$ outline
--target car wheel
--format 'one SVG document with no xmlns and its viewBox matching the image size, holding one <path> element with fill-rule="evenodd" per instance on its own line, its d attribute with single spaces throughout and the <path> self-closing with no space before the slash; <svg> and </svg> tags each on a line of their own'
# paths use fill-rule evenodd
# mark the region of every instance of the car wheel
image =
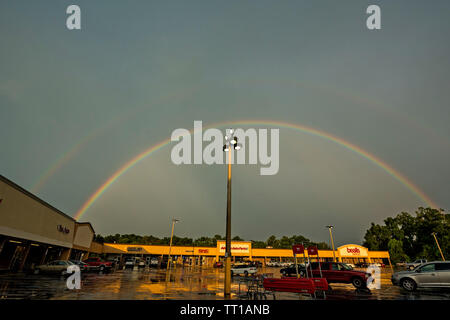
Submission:
<svg viewBox="0 0 450 320">
<path fill-rule="evenodd" d="M 100 271 L 104 271 L 105 267 L 103 265 L 101 266 L 100 267 Z"/>
<path fill-rule="evenodd" d="M 401 280 L 401 284 L 402 288 L 408 291 L 413 291 L 415 290 L 417 286 L 414 280 L 408 278 Z"/>
<path fill-rule="evenodd" d="M 356 277 L 352 279 L 352 283 L 355 288 L 360 289 L 358 288 L 362 288 L 364 287 L 364 283 L 362 279 L 358 277 Z"/>
<path fill-rule="evenodd" d="M 249 274 L 248 271 L 245 271 L 244 273 L 245 277 L 248 277 Z"/>
</svg>

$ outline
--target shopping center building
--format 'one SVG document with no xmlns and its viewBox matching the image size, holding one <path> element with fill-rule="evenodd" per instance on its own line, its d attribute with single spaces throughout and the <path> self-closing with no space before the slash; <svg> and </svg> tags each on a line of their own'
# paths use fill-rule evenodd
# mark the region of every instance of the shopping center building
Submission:
<svg viewBox="0 0 450 320">
<path fill-rule="evenodd" d="M 84 259 L 91 255 L 99 255 L 107 259 L 116 259 L 122 262 L 128 257 L 167 259 L 169 254 L 179 263 L 185 263 L 210 266 L 215 262 L 223 259 L 225 252 L 225 241 L 218 241 L 216 247 L 178 246 L 153 245 L 97 243 L 93 241 L 95 230 L 89 222 L 78 222 L 72 218 L 6 178 L 0 175 L 0 270 L 21 271 L 31 269 L 36 265 L 58 259 L 72 259 L 79 260 Z M 390 264 L 388 251 L 370 251 L 366 248 L 359 245 L 349 244 L 337 248 L 333 254 L 333 250 L 319 250 L 318 255 L 309 259 L 336 260 L 349 263 L 366 262 L 366 263 L 379 262 Z M 270 261 L 288 262 L 293 260 L 293 253 L 291 249 L 252 248 L 252 242 L 246 241 L 232 241 L 232 261 L 250 260 L 259 261 L 264 265 Z M 298 259 L 302 261 L 304 255 L 299 255 Z M 309 258 L 306 249 L 304 257 Z"/>
<path fill-rule="evenodd" d="M 179 263 L 195 261 L 195 264 L 200 264 L 210 266 L 215 262 L 223 260 L 225 251 L 225 241 L 218 241 L 216 247 L 174 246 L 151 245 L 119 244 L 103 243 L 102 252 L 110 259 L 116 257 L 120 259 L 129 256 L 135 256 L 143 258 L 150 257 L 158 257 L 162 258 L 169 255 L 173 256 Z M 302 263 L 304 259 L 309 259 L 315 262 L 318 258 L 322 261 L 337 261 L 355 264 L 359 262 L 372 263 L 384 263 L 390 266 L 390 259 L 388 251 L 370 251 L 366 248 L 355 244 L 350 244 L 338 247 L 334 254 L 332 250 L 319 250 L 318 255 L 310 256 L 305 248 L 304 255 L 297 255 L 297 261 Z M 231 249 L 233 261 L 258 261 L 265 265 L 270 261 L 285 262 L 294 262 L 293 250 L 289 249 L 257 248 L 252 248 L 252 243 L 249 241 L 232 241 Z"/>
<path fill-rule="evenodd" d="M 51 260 L 72 258 L 79 259 L 89 252 L 100 251 L 93 242 L 94 230 L 90 223 L 77 223 L 73 218 L 62 212 L 6 178 L 0 175 L 0 270 L 5 270 L 19 271 L 28 269 Z"/>
</svg>

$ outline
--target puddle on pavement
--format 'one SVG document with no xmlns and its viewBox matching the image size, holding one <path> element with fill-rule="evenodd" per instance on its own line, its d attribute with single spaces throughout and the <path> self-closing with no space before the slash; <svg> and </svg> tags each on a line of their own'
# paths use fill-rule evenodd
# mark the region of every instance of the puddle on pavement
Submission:
<svg viewBox="0 0 450 320">
<path fill-rule="evenodd" d="M 123 270 L 107 273 L 82 273 L 81 290 L 67 290 L 65 278 L 57 276 L 22 274 L 0 274 L 0 299 L 91 299 L 98 300 L 109 299 L 116 300 L 125 299 L 129 300 L 142 299 L 187 299 L 192 300 L 223 299 L 223 284 L 224 278 L 223 269 L 177 268 L 167 274 L 165 269 Z M 381 282 L 381 289 L 369 292 L 357 291 L 352 285 L 342 284 L 332 284 L 332 291 L 326 294 L 326 300 L 353 300 L 358 299 L 381 300 L 414 300 L 435 299 L 446 300 L 450 299 L 450 290 L 431 291 L 427 290 L 411 293 L 405 292 L 399 288 L 391 285 L 389 272 L 383 272 Z M 239 281 L 240 277 L 234 277 L 232 285 L 233 299 L 246 299 L 246 285 Z M 276 300 L 303 300 L 312 298 L 293 293 L 276 292 Z M 275 278 L 280 276 L 277 268 L 265 268 L 260 272 L 267 273 L 274 273 Z M 267 294 L 266 299 L 272 299 L 273 295 Z"/>
</svg>

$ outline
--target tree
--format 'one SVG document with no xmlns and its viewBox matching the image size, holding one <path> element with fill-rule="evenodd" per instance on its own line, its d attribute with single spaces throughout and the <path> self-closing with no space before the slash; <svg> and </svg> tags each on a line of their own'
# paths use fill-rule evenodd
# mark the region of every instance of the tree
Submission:
<svg viewBox="0 0 450 320">
<path fill-rule="evenodd" d="M 363 245 L 367 247 L 371 250 L 389 250 L 390 254 L 395 256 L 395 259 L 409 258 L 412 259 L 425 258 L 429 260 L 439 260 L 441 257 L 432 233 L 438 234 L 439 241 L 444 254 L 450 250 L 450 215 L 444 213 L 443 209 L 436 209 L 419 207 L 415 212 L 415 217 L 406 212 L 402 212 L 393 218 L 389 217 L 384 220 L 384 225 L 380 225 L 372 223 L 370 228 L 366 232 Z"/>
<path fill-rule="evenodd" d="M 388 243 L 388 248 L 389 254 L 391 259 L 394 263 L 403 261 L 407 261 L 409 260 L 408 256 L 404 253 L 403 249 L 403 245 L 402 241 L 394 239 L 391 239 Z"/>
</svg>

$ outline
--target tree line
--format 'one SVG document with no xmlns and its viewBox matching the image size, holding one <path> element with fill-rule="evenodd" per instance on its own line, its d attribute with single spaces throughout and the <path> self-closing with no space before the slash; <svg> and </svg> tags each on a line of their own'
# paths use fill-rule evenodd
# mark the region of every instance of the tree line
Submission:
<svg viewBox="0 0 450 320">
<path fill-rule="evenodd" d="M 403 211 L 395 217 L 386 218 L 383 225 L 371 223 L 371 227 L 365 233 L 363 245 L 369 248 L 369 250 L 376 250 L 389 251 L 392 262 L 401 262 L 424 258 L 429 261 L 436 260 L 441 260 L 441 256 L 433 235 L 435 233 L 445 258 L 449 254 L 450 246 L 450 214 L 446 214 L 443 209 L 436 209 L 419 207 L 415 212 L 415 216 Z"/>
<path fill-rule="evenodd" d="M 290 237 L 284 236 L 278 238 L 272 234 L 266 241 L 261 241 L 251 240 L 253 248 L 266 248 L 268 247 L 280 249 L 290 249 L 295 244 L 299 244 L 303 243 L 306 246 L 314 245 L 323 250 L 329 250 L 330 248 L 326 242 L 314 242 L 307 238 L 301 235 L 294 235 Z M 159 238 L 151 235 L 149 236 L 144 236 L 133 234 L 119 234 L 103 236 L 98 234 L 94 236 L 94 241 L 101 243 L 133 244 L 150 245 L 170 245 L 170 237 Z M 186 237 L 179 237 L 174 234 L 172 244 L 176 246 L 187 246 L 210 247 L 217 247 L 217 240 L 225 240 L 225 237 L 220 235 L 215 235 L 212 237 L 203 236 L 195 239 Z M 237 241 L 244 241 L 241 237 L 236 236 L 231 239 Z"/>
</svg>

